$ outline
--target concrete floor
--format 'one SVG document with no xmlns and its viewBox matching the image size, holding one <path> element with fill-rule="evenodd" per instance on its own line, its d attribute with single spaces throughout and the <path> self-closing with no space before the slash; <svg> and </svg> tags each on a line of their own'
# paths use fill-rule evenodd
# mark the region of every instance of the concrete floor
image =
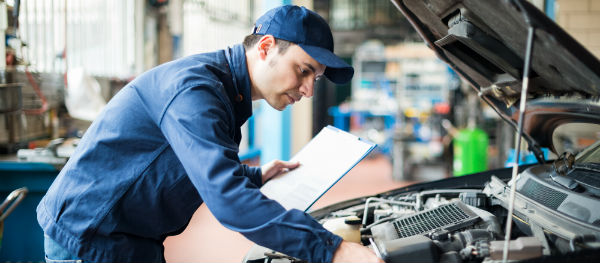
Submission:
<svg viewBox="0 0 600 263">
<path fill-rule="evenodd" d="M 168 238 L 165 242 L 165 255 L 167 262 L 240 262 L 253 243 L 246 239 L 240 234 L 222 227 L 203 204 L 195 214 L 186 230 L 180 235 Z M 392 180 L 392 170 L 389 158 L 381 156 L 369 156 L 356 166 L 330 190 L 314 205 L 314 209 L 345 200 L 357 197 L 374 194 L 404 186 L 414 182 L 400 182 Z"/>
</svg>

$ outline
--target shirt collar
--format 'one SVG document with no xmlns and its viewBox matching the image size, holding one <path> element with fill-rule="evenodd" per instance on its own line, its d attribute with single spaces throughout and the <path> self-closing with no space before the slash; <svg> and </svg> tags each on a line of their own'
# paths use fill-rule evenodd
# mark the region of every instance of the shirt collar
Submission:
<svg viewBox="0 0 600 263">
<path fill-rule="evenodd" d="M 225 52 L 227 60 L 232 76 L 235 92 L 237 93 L 234 97 L 233 101 L 236 118 L 239 126 L 241 126 L 252 114 L 252 108 L 251 89 L 246 60 L 245 50 L 242 44 L 238 44 L 228 48 Z"/>
</svg>

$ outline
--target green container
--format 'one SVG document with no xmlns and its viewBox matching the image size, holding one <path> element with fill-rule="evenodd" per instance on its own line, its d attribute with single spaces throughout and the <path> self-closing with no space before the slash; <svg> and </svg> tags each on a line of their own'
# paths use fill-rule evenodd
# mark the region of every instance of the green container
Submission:
<svg viewBox="0 0 600 263">
<path fill-rule="evenodd" d="M 480 172 L 487 170 L 487 151 L 489 140 L 487 134 L 481 129 L 476 128 L 474 129 L 467 129 L 459 130 L 454 138 L 453 142 L 454 148 L 453 172 L 454 176 L 462 176 L 462 175 Z"/>
</svg>

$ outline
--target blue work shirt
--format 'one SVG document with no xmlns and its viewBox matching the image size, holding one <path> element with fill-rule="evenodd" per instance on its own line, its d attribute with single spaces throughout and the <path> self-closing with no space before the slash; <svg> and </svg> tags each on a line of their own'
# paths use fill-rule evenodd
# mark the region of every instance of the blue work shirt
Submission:
<svg viewBox="0 0 600 263">
<path fill-rule="evenodd" d="M 262 184 L 260 167 L 251 167 L 241 164 L 238 155 L 238 148 L 241 137 L 240 127 L 252 114 L 250 83 L 243 45 L 236 45 L 226 50 L 190 56 L 158 66 L 139 76 L 115 95 L 85 133 L 76 150 L 58 176 L 37 208 L 38 220 L 46 235 L 83 260 L 106 262 L 137 261 L 164 261 L 163 242 L 167 236 L 179 234 L 184 230 L 195 211 L 204 202 L 220 223 L 231 230 L 239 232 L 255 243 L 296 257 L 315 262 L 329 262 L 341 241 L 340 237 L 326 230 L 310 216 L 300 210 L 286 210 L 278 203 L 262 195 L 259 188 Z"/>
</svg>

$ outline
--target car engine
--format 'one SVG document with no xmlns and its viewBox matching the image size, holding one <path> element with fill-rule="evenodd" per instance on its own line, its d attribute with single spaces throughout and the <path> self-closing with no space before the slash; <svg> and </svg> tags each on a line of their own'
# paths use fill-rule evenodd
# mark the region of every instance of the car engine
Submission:
<svg viewBox="0 0 600 263">
<path fill-rule="evenodd" d="M 439 188 L 435 187 L 428 191 L 424 183 L 420 191 L 411 191 L 411 188 L 353 200 L 315 211 L 311 214 L 328 229 L 349 241 L 357 242 L 370 247 L 386 262 L 498 262 L 503 260 L 505 228 L 509 204 L 510 184 L 516 183 L 516 192 L 514 201 L 513 226 L 507 248 L 508 261 L 539 260 L 543 257 L 568 261 L 591 260 L 599 255 L 600 241 L 600 181 L 597 176 L 598 167 L 586 166 L 563 168 L 560 159 L 554 163 L 531 166 L 521 172 L 514 182 L 504 175 L 502 179 L 491 172 L 482 187 Z M 301 260 L 257 246 L 246 257 L 245 262 L 301 262 Z"/>
</svg>

